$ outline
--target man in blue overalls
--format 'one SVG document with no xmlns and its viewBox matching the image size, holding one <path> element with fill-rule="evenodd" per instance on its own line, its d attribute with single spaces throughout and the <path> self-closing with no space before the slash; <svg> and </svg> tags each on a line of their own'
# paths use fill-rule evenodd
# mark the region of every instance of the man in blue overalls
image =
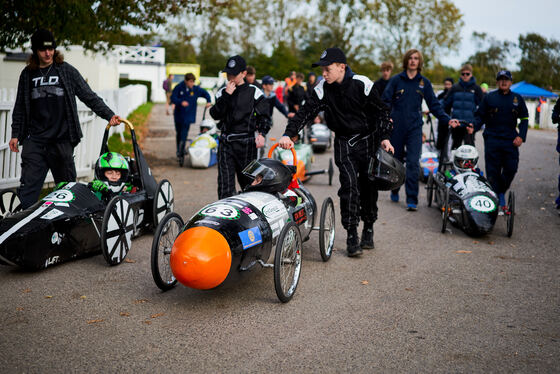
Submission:
<svg viewBox="0 0 560 374">
<path fill-rule="evenodd" d="M 485 129 L 483 134 L 485 147 L 485 160 L 487 177 L 493 189 L 498 195 L 501 209 L 500 213 L 507 209 L 505 195 L 511 184 L 517 171 L 519 159 L 519 148 L 526 139 L 528 127 L 528 110 L 522 97 L 518 94 L 511 91 L 512 79 L 511 73 L 505 69 L 498 73 L 496 78 L 498 89 L 489 93 L 485 96 L 475 114 L 475 131 L 478 131 L 485 123 Z M 519 131 L 517 130 L 519 118 Z"/>
<path fill-rule="evenodd" d="M 177 158 L 181 167 L 183 165 L 186 142 L 190 125 L 196 121 L 197 101 L 198 97 L 204 97 L 207 102 L 206 107 L 211 106 L 211 98 L 207 91 L 195 84 L 196 77 L 190 72 L 185 75 L 184 81 L 177 84 L 173 90 L 171 97 L 171 102 L 175 104 L 174 117 L 176 132 Z"/>
<path fill-rule="evenodd" d="M 430 110 L 438 119 L 441 123 L 450 124 L 459 122 L 453 120 L 445 113 L 441 104 L 436 98 L 430 81 L 420 74 L 423 62 L 421 53 L 414 48 L 405 53 L 403 60 L 403 72 L 392 77 L 383 92 L 382 99 L 391 108 L 391 118 L 393 122 L 393 130 L 390 143 L 395 147 L 395 157 L 403 162 L 406 148 L 406 194 L 407 210 L 412 211 L 417 211 L 418 197 L 419 162 L 422 144 L 422 100 L 425 100 Z M 399 201 L 398 189 L 391 192 L 391 199 L 394 203 Z"/>
</svg>

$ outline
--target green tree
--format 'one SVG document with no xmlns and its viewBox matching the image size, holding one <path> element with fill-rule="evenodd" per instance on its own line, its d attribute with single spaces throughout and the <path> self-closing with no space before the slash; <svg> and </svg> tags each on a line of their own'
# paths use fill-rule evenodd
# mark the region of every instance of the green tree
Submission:
<svg viewBox="0 0 560 374">
<path fill-rule="evenodd" d="M 521 51 L 519 80 L 523 80 L 544 88 L 551 86 L 555 88 L 560 88 L 560 41 L 552 39 L 548 39 L 536 33 L 529 33 L 525 35 L 519 35 L 518 42 L 518 46 Z"/>
<path fill-rule="evenodd" d="M 104 50 L 119 41 L 136 39 L 123 30 L 123 26 L 131 26 L 139 30 L 148 31 L 155 25 L 160 25 L 166 22 L 168 15 L 178 13 L 181 8 L 189 5 L 189 0 L 121 0 L 117 1 L 79 0 L 35 1 L 8 0 L 2 2 L 0 13 L 1 24 L 0 31 L 0 49 L 21 47 L 29 41 L 30 37 L 36 29 L 42 27 L 52 31 L 59 45 L 78 44 L 87 49 Z"/>
<path fill-rule="evenodd" d="M 477 51 L 464 62 L 473 65 L 473 74 L 479 83 L 484 82 L 495 82 L 496 74 L 499 70 L 503 69 L 507 63 L 515 46 L 514 43 L 507 41 L 500 41 L 483 33 L 473 32 L 472 37 L 473 40 L 477 46 Z"/>
</svg>

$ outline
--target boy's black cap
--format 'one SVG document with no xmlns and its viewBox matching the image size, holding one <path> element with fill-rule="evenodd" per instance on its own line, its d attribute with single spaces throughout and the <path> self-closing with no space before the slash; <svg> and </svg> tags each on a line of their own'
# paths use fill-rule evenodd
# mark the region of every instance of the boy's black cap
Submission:
<svg viewBox="0 0 560 374">
<path fill-rule="evenodd" d="M 346 64 L 347 63 L 345 54 L 340 48 L 335 47 L 331 48 L 327 48 L 322 54 L 319 61 L 312 64 L 312 67 L 323 66 L 327 66 L 333 63 L 342 63 Z"/>
<path fill-rule="evenodd" d="M 497 73 L 496 80 L 500 80 L 501 77 L 505 77 L 510 80 L 512 81 L 512 75 L 510 71 L 506 70 L 502 70 Z"/>
<path fill-rule="evenodd" d="M 228 74 L 237 75 L 242 72 L 246 70 L 246 63 L 242 56 L 236 55 L 229 58 L 224 69 L 224 73 L 225 72 Z"/>
<path fill-rule="evenodd" d="M 55 49 L 56 47 L 56 43 L 53 34 L 49 30 L 43 29 L 39 29 L 31 36 L 31 47 L 33 51 L 40 49 L 52 48 Z"/>
</svg>

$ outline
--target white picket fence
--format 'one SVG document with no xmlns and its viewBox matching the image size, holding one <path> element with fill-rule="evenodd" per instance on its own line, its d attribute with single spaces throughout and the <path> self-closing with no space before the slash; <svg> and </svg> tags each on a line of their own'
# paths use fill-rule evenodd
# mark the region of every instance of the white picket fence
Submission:
<svg viewBox="0 0 560 374">
<path fill-rule="evenodd" d="M 18 153 L 10 152 L 9 143 L 11 136 L 12 113 L 15 101 L 16 89 L 0 89 L 0 189 L 16 187 L 20 184 L 19 180 L 21 175 L 21 145 Z M 83 134 L 82 140 L 75 150 L 75 162 L 78 179 L 91 179 L 93 175 L 93 170 L 100 151 L 103 135 L 107 122 L 93 113 L 85 104 L 78 100 L 78 114 Z M 147 88 L 143 85 L 131 85 L 115 90 L 108 90 L 97 93 L 113 111 L 124 119 L 137 107 L 146 102 L 147 96 Z M 49 171 L 44 185 L 53 184 L 53 178 Z M 115 131 L 122 132 L 125 126 L 119 126 L 110 130 Z"/>
</svg>

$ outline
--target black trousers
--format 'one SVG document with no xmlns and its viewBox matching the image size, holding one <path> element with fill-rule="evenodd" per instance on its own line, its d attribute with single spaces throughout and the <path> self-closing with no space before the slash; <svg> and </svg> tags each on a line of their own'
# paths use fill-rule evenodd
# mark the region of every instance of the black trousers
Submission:
<svg viewBox="0 0 560 374">
<path fill-rule="evenodd" d="M 241 173 L 248 164 L 257 158 L 257 150 L 254 137 L 240 138 L 233 140 L 227 140 L 225 136 L 221 136 L 218 151 L 218 198 L 221 199 L 232 196 L 236 194 L 235 179 L 236 176 L 242 190 L 251 180 Z"/>
<path fill-rule="evenodd" d="M 335 149 L 335 163 L 339 169 L 340 188 L 338 192 L 340 199 L 340 206 L 342 226 L 346 229 L 353 227 L 358 226 L 360 219 L 367 224 L 372 224 L 377 220 L 378 210 L 377 203 L 378 195 L 378 191 L 368 177 L 368 167 L 370 158 L 374 156 L 375 150 L 374 141 L 372 136 L 358 140 L 349 140 L 348 138 L 336 137 L 334 141 Z"/>
<path fill-rule="evenodd" d="M 74 148 L 69 142 L 43 144 L 28 138 L 23 143 L 23 148 L 21 156 L 22 162 L 22 172 L 20 180 L 20 186 L 18 189 L 18 195 L 21 201 L 23 210 L 37 202 L 49 168 L 53 175 L 55 183 L 64 182 L 74 182 L 76 179 L 76 169 L 73 156 Z"/>
</svg>

